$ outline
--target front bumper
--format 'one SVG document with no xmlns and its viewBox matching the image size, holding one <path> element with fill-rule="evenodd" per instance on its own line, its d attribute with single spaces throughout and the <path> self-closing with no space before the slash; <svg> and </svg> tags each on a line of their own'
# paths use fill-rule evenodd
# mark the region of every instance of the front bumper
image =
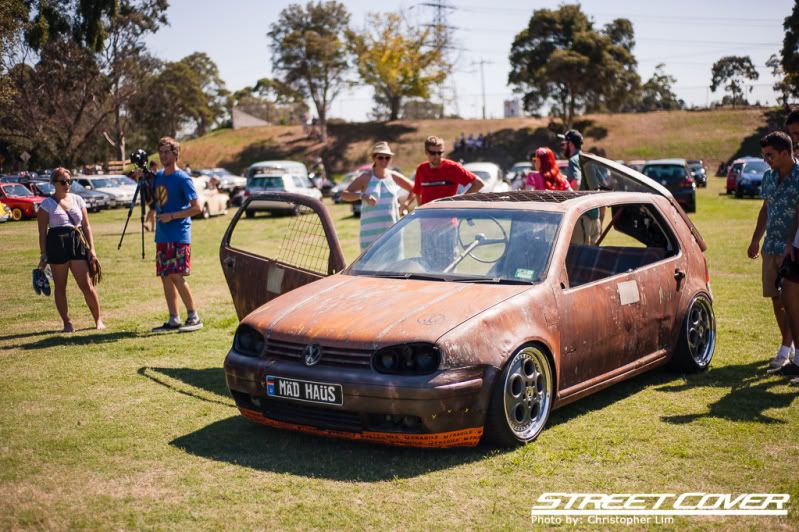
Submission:
<svg viewBox="0 0 799 532">
<path fill-rule="evenodd" d="M 747 183 L 739 182 L 736 186 L 736 192 L 741 195 L 760 195 L 761 184 L 760 182 L 754 183 Z"/>
<path fill-rule="evenodd" d="M 369 368 L 351 368 L 319 365 L 309 368 L 298 362 L 248 357 L 231 350 L 226 357 L 224 366 L 227 385 L 242 414 L 249 419 L 269 426 L 324 436 L 402 446 L 429 447 L 476 446 L 483 434 L 483 426 L 490 396 L 489 385 L 498 371 L 491 366 L 451 369 L 423 376 L 401 376 L 380 374 Z M 328 404 L 311 404 L 290 399 L 268 397 L 266 391 L 266 375 L 331 384 L 341 384 L 344 402 L 340 406 Z M 404 424 L 407 419 L 413 420 L 413 424 Z"/>
</svg>

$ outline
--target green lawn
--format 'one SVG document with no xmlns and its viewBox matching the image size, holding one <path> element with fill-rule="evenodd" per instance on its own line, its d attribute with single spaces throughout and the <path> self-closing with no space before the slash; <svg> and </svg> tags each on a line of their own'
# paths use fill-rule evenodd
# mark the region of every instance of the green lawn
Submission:
<svg viewBox="0 0 799 532">
<path fill-rule="evenodd" d="M 191 283 L 206 328 L 193 334 L 152 336 L 148 331 L 167 317 L 159 283 L 154 275 L 153 244 L 147 234 L 146 260 L 141 261 L 139 234 L 129 233 L 121 251 L 116 249 L 126 210 L 91 215 L 105 276 L 99 291 L 109 330 L 98 333 L 74 283 L 69 286 L 71 314 L 79 333 L 64 336 L 51 298 L 33 295 L 29 275 L 38 258 L 35 221 L 0 224 L 4 265 L 0 272 L 3 291 L 0 331 L 0 529 L 38 528 L 297 529 L 322 528 L 372 529 L 423 528 L 517 529 L 530 527 L 530 506 L 542 492 L 651 493 L 710 492 L 714 493 L 787 492 L 792 496 L 789 518 L 683 518 L 670 527 L 792 529 L 799 527 L 796 501 L 799 496 L 799 388 L 789 388 L 785 379 L 765 375 L 766 362 L 778 345 L 777 331 L 759 287 L 759 264 L 746 258 L 746 249 L 760 202 L 722 196 L 723 179 L 710 178 L 710 188 L 699 190 L 698 213 L 692 216 L 706 240 L 718 323 L 718 345 L 710 372 L 685 377 L 662 369 L 611 388 L 552 413 L 549 426 L 534 444 L 510 451 L 485 448 L 440 451 L 393 448 L 324 439 L 266 428 L 241 419 L 226 391 L 221 366 L 237 323 L 218 258 L 218 245 L 231 215 L 195 223 Z M 347 205 L 331 209 L 349 261 L 357 252 L 357 220 L 350 218 Z M 253 238 L 277 240 L 287 219 L 262 217 L 250 221 Z"/>
</svg>

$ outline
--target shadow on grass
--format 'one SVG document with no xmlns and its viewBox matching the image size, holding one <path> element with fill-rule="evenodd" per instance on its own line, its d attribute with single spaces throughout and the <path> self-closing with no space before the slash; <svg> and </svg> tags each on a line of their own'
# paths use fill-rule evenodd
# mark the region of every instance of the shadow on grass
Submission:
<svg viewBox="0 0 799 532">
<path fill-rule="evenodd" d="M 135 332 L 127 331 L 118 331 L 83 335 L 74 335 L 70 333 L 51 332 L 52 336 L 30 343 L 7 346 L 0 348 L 4 350 L 15 349 L 22 349 L 26 350 L 43 349 L 58 346 L 76 346 L 93 345 L 105 343 L 115 342 L 122 339 L 139 337 L 140 335 Z M 94 330 L 93 328 L 83 330 Z"/>
<path fill-rule="evenodd" d="M 55 333 L 52 331 L 37 331 L 35 332 L 31 332 L 1 336 L 0 337 L 0 342 L 8 340 L 12 340 L 24 338 L 28 338 L 36 336 L 50 335 Z"/>
<path fill-rule="evenodd" d="M 137 374 L 178 393 L 204 401 L 233 407 L 234 405 L 225 385 L 224 372 L 223 368 L 206 368 L 202 369 L 180 368 L 161 368 L 144 366 L 137 370 Z M 204 390 L 229 400 L 226 401 L 214 400 L 199 395 L 189 390 L 181 389 L 163 379 L 163 376 L 180 381 L 190 386 Z"/>
<path fill-rule="evenodd" d="M 678 375 L 666 369 L 661 368 L 637 376 L 631 379 L 618 383 L 591 395 L 578 400 L 552 412 L 548 421 L 548 426 L 566 423 L 584 414 L 601 410 L 621 400 L 625 399 L 651 387 L 665 384 L 678 379 Z"/>
<path fill-rule="evenodd" d="M 376 482 L 400 478 L 409 478 L 435 471 L 443 470 L 479 460 L 503 452 L 486 447 L 443 449 L 423 449 L 381 446 L 381 445 L 324 438 L 267 427 L 251 422 L 239 415 L 212 424 L 192 433 L 173 440 L 170 444 L 193 455 L 247 467 L 258 470 L 307 477 L 346 481 Z"/>
<path fill-rule="evenodd" d="M 678 393 L 695 388 L 717 388 L 730 389 L 728 393 L 715 402 L 710 404 L 707 412 L 701 413 L 662 417 L 664 421 L 675 424 L 685 424 L 704 418 L 715 418 L 733 421 L 757 422 L 766 424 L 783 423 L 785 421 L 765 415 L 763 411 L 788 407 L 799 395 L 799 390 L 781 393 L 773 391 L 772 388 L 785 386 L 786 382 L 785 378 L 766 374 L 763 360 L 747 364 L 727 366 L 711 369 L 708 373 L 687 375 L 681 384 L 663 386 L 657 390 Z"/>
<path fill-rule="evenodd" d="M 727 162 L 731 164 L 735 159 L 747 156 L 759 157 L 761 152 L 761 148 L 759 143 L 761 138 L 772 131 L 782 131 L 784 128 L 784 122 L 787 117 L 787 113 L 783 108 L 766 110 L 763 115 L 767 122 L 751 134 L 743 139 L 737 150 Z"/>
</svg>

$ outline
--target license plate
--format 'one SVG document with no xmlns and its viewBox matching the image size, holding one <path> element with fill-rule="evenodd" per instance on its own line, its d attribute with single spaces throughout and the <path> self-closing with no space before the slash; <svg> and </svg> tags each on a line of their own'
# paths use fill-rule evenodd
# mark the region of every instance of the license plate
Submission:
<svg viewBox="0 0 799 532">
<path fill-rule="evenodd" d="M 323 383 L 293 379 L 268 375 L 266 378 L 266 387 L 267 395 L 271 397 L 290 399 L 320 404 L 343 405 L 343 393 L 341 384 Z"/>
</svg>

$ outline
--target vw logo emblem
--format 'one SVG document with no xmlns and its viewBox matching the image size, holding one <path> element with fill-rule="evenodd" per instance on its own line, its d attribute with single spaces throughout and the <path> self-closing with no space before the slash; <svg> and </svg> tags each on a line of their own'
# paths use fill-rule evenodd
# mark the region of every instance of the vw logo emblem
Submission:
<svg viewBox="0 0 799 532">
<path fill-rule="evenodd" d="M 303 356 L 305 365 L 310 367 L 316 365 L 320 361 L 321 357 L 321 347 L 317 344 L 310 344 L 305 347 L 303 352 Z"/>
</svg>

